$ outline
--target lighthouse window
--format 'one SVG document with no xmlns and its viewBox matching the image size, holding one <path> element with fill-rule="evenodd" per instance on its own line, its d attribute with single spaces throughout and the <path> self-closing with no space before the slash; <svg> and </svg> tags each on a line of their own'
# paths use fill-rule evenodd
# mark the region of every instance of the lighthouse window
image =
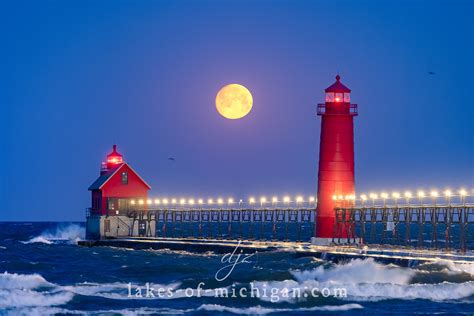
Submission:
<svg viewBox="0 0 474 316">
<path fill-rule="evenodd" d="M 329 102 L 334 102 L 334 93 L 326 93 L 326 100 L 324 101 Z"/>
<path fill-rule="evenodd" d="M 350 102 L 350 93 L 344 93 L 344 102 L 348 102 L 346 103 Z"/>
<path fill-rule="evenodd" d="M 122 183 L 123 185 L 127 185 L 128 183 L 128 173 L 126 172 L 122 172 Z"/>
<path fill-rule="evenodd" d="M 336 93 L 335 96 L 335 102 L 343 102 L 343 93 Z"/>
</svg>

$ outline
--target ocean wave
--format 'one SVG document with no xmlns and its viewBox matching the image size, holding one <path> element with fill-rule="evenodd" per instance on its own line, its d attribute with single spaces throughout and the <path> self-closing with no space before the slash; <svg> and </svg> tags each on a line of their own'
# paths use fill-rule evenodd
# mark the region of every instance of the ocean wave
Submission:
<svg viewBox="0 0 474 316">
<path fill-rule="evenodd" d="M 44 232 L 40 235 L 30 239 L 27 241 L 20 241 L 24 244 L 41 243 L 48 244 L 61 243 L 65 243 L 76 244 L 80 240 L 85 239 L 85 228 L 82 227 L 76 224 L 69 224 L 71 225 L 57 227 L 54 232 L 48 231 L 50 230 Z"/>
<path fill-rule="evenodd" d="M 322 311 L 329 311 L 333 312 L 340 311 L 346 311 L 354 309 L 360 309 L 364 308 L 361 305 L 357 304 L 331 305 L 317 306 L 312 307 L 291 309 L 287 308 L 277 308 L 263 307 L 259 305 L 256 306 L 243 308 L 226 306 L 215 304 L 203 304 L 196 310 L 200 311 L 202 310 L 207 311 L 224 312 L 228 312 L 236 314 L 255 315 L 262 315 L 271 313 L 292 312 L 299 312 Z"/>
<path fill-rule="evenodd" d="M 292 294 L 299 292 L 304 293 L 314 289 L 346 289 L 347 297 L 337 297 L 341 299 L 359 301 L 375 301 L 391 299 L 409 300 L 416 299 L 423 299 L 433 301 L 456 301 L 474 295 L 474 282 L 470 281 L 459 283 L 448 282 L 432 283 L 412 283 L 411 281 L 417 273 L 415 269 L 397 267 L 393 265 L 382 265 L 371 259 L 364 260 L 356 259 L 344 264 L 331 265 L 328 269 L 321 266 L 309 271 L 290 271 L 295 280 L 254 282 L 256 288 L 261 290 L 273 288 L 281 289 L 277 297 L 259 297 L 265 301 L 272 301 L 295 303 L 307 298 Z M 451 269 L 468 269 L 454 265 Z M 290 291 L 289 295 L 283 295 L 288 288 Z"/>
<path fill-rule="evenodd" d="M 13 309 L 5 309 L 6 315 L 23 315 L 34 316 L 57 315 L 121 315 L 125 316 L 146 315 L 154 315 L 158 314 L 173 315 L 179 315 L 194 311 L 194 309 L 184 309 L 162 308 L 150 308 L 146 307 L 140 308 L 116 309 L 108 309 L 91 311 L 77 310 L 73 310 L 65 308 L 53 307 L 46 307 L 41 306 L 37 307 L 21 307 Z"/>
<path fill-rule="evenodd" d="M 48 281 L 42 276 L 38 274 L 22 274 L 3 272 L 0 276 L 0 308 L 38 307 L 53 306 L 59 306 L 67 303 L 76 295 L 99 297 L 118 300 L 141 299 L 142 297 L 136 297 L 134 292 L 135 286 L 131 285 L 132 293 L 129 297 L 129 288 L 127 283 L 90 283 L 86 282 L 73 285 L 59 285 Z M 160 288 L 176 290 L 180 286 L 179 282 L 166 285 L 158 284 L 150 284 L 150 286 L 156 289 Z M 183 297 L 179 292 L 168 299 Z M 143 290 L 143 299 L 147 290 L 142 286 Z"/>
<path fill-rule="evenodd" d="M 19 274 L 15 273 L 11 274 L 5 271 L 3 274 L 0 274 L 0 289 L 6 290 L 15 289 L 33 289 L 39 287 L 51 287 L 55 285 L 45 280 L 41 275 L 37 274 Z"/>
<path fill-rule="evenodd" d="M 137 298 L 135 290 L 138 287 L 132 283 L 129 297 L 129 285 L 126 283 L 91 283 L 85 282 L 79 284 L 67 286 L 62 286 L 61 289 L 76 294 L 86 296 L 103 297 L 103 298 L 119 300 L 140 299 L 146 299 L 146 289 L 144 285 L 139 285 L 142 290 L 142 296 Z M 176 290 L 182 283 L 176 282 L 177 283 L 165 284 L 158 284 L 152 283 L 148 286 L 155 289 L 167 289 Z M 162 299 L 166 299 L 179 298 L 175 296 L 169 297 L 166 296 Z"/>
<path fill-rule="evenodd" d="M 13 307 L 36 306 L 53 306 L 66 304 L 68 302 L 74 297 L 73 293 L 61 292 L 57 293 L 43 292 L 31 290 L 23 290 L 19 289 L 11 290 L 5 290 L 1 289 L 0 292 L 0 308 Z"/>
<path fill-rule="evenodd" d="M 4 272 L 3 274 L 0 274 L 0 308 L 13 307 L 36 306 L 52 306 L 65 304 L 72 299 L 73 295 L 72 293 L 62 292 L 58 291 L 55 284 L 53 284 L 47 281 L 39 274 L 33 274 L 27 275 Z"/>
<path fill-rule="evenodd" d="M 458 263 L 446 260 L 439 260 L 434 263 L 434 264 L 442 266 L 444 271 L 450 274 L 460 274 L 465 273 L 474 276 L 474 262 L 473 264 L 463 263 Z"/>
</svg>

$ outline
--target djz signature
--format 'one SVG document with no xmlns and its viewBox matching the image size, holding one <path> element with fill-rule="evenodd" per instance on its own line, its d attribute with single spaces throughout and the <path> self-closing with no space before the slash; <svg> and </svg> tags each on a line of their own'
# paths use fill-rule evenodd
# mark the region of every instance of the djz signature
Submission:
<svg viewBox="0 0 474 316">
<path fill-rule="evenodd" d="M 225 280 L 231 275 L 235 268 L 237 266 L 241 264 L 251 264 L 250 258 L 251 258 L 257 254 L 257 252 L 251 254 L 243 255 L 241 249 L 239 254 L 237 252 L 241 243 L 240 239 L 237 245 L 233 252 L 225 254 L 221 259 L 221 263 L 227 264 L 221 268 L 217 271 L 215 275 L 215 279 L 220 282 Z"/>
</svg>

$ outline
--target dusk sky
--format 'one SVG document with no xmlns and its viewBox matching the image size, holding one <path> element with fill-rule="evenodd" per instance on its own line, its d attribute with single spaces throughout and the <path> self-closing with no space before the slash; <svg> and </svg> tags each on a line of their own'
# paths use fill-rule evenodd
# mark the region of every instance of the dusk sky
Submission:
<svg viewBox="0 0 474 316">
<path fill-rule="evenodd" d="M 0 8 L 1 49 L 0 54 L 0 160 L 2 167 L 0 182 L 0 220 L 85 220 L 85 207 L 90 206 L 90 194 L 86 188 L 98 177 L 100 165 L 115 142 L 125 158 L 152 186 L 151 197 L 235 197 L 311 194 L 316 192 L 319 139 L 321 118 L 316 115 L 316 104 L 324 101 L 323 90 L 334 82 L 337 72 L 345 85 L 352 89 L 352 102 L 359 104 L 359 116 L 355 118 L 356 192 L 474 187 L 474 21 L 474 1 L 31 1 L 2 1 Z M 221 87 L 231 83 L 243 84 L 252 92 L 254 103 L 251 113 L 240 120 L 228 120 L 217 114 L 214 98 Z"/>
</svg>

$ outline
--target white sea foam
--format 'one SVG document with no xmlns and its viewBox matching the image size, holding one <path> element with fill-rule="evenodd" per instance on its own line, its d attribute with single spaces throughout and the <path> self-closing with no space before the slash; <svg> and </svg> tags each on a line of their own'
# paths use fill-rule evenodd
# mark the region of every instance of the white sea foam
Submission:
<svg viewBox="0 0 474 316">
<path fill-rule="evenodd" d="M 281 290 L 277 301 L 294 303 L 300 300 L 305 300 L 304 296 L 297 299 L 293 298 L 292 293 L 299 291 L 304 292 L 316 288 L 320 290 L 325 288 L 332 289 L 338 289 L 343 288 L 347 290 L 347 298 L 341 298 L 358 301 L 375 301 L 389 299 L 424 299 L 434 301 L 446 301 L 459 300 L 474 295 L 474 282 L 454 283 L 446 282 L 430 284 L 417 284 L 411 283 L 412 278 L 416 275 L 417 271 L 409 268 L 403 268 L 390 265 L 384 265 L 377 263 L 371 259 L 365 260 L 356 259 L 345 264 L 334 265 L 326 269 L 321 266 L 309 271 L 290 271 L 296 280 L 261 282 L 254 282 L 255 286 L 261 290 L 272 288 L 277 288 Z M 265 301 L 271 301 L 271 297 L 259 297 Z M 283 295 L 285 288 L 290 290 L 289 295 Z M 466 269 L 468 268 L 455 266 L 451 269 Z"/>
<path fill-rule="evenodd" d="M 143 285 L 139 285 L 142 290 L 142 297 L 137 297 L 135 296 L 137 285 L 131 284 L 131 297 L 128 296 L 129 292 L 129 287 L 127 283 L 90 283 L 86 282 L 79 284 L 61 287 L 62 290 L 85 296 L 91 296 L 102 297 L 110 299 L 122 300 L 135 299 L 140 299 L 145 298 L 146 292 L 146 287 Z M 173 291 L 179 287 L 181 283 L 172 283 L 167 285 L 161 284 L 150 284 L 150 287 L 155 289 L 155 295 L 158 288 L 166 289 L 172 289 Z M 173 296 L 169 298 L 177 298 L 177 296 Z M 166 295 L 163 299 L 167 299 Z"/>
<path fill-rule="evenodd" d="M 456 263 L 451 261 L 445 260 L 440 260 L 434 263 L 440 265 L 445 268 L 444 271 L 450 274 L 453 274 L 466 273 L 474 276 L 474 263 L 471 264 L 467 263 Z"/>
<path fill-rule="evenodd" d="M 3 274 L 0 274 L 0 307 L 3 308 L 9 307 L 38 306 L 51 306 L 64 304 L 71 300 L 74 293 L 70 293 L 58 291 L 56 285 L 46 281 L 40 274 L 34 274 L 28 275 L 4 272 Z M 43 288 L 40 292 L 38 288 Z"/>
<path fill-rule="evenodd" d="M 71 300 L 73 296 L 73 293 L 61 292 L 55 293 L 35 291 L 33 290 L 25 290 L 16 289 L 12 290 L 0 290 L 0 308 L 10 307 L 37 306 L 52 306 L 65 304 Z"/>
<path fill-rule="evenodd" d="M 74 244 L 76 244 L 79 240 L 84 239 L 85 235 L 85 229 L 77 224 L 72 224 L 62 227 L 63 226 L 58 227 L 54 232 L 46 231 L 42 233 L 42 234 L 27 241 L 21 241 L 25 244 L 38 243 L 50 244 L 64 242 Z"/>
<path fill-rule="evenodd" d="M 65 304 L 71 300 L 76 295 L 100 297 L 118 300 L 141 299 L 140 297 L 135 297 L 134 286 L 132 283 L 132 296 L 128 297 L 128 284 L 124 283 L 87 283 L 87 282 L 64 286 L 49 282 L 45 278 L 38 274 L 22 274 L 3 272 L 0 276 L 0 308 L 16 308 L 57 306 Z M 179 282 L 166 285 L 158 284 L 150 284 L 150 286 L 156 289 L 160 288 L 176 290 L 181 284 Z M 185 296 L 184 291 L 170 297 L 164 297 L 164 299 L 172 299 Z M 146 290 L 142 284 L 143 298 L 145 298 Z"/>
<path fill-rule="evenodd" d="M 413 269 L 403 268 L 393 265 L 384 265 L 376 262 L 371 259 L 365 260 L 357 259 L 344 264 L 336 265 L 325 270 L 324 266 L 320 266 L 313 270 L 307 271 L 290 271 L 296 280 L 301 282 L 308 280 L 317 280 L 321 282 L 334 282 L 355 284 L 360 283 L 380 283 L 403 284 L 407 284 L 416 273 Z"/>
<path fill-rule="evenodd" d="M 54 284 L 50 283 L 44 279 L 41 275 L 37 274 L 30 274 L 28 275 L 15 273 L 11 274 L 7 272 L 2 273 L 4 274 L 0 274 L 0 288 L 9 290 L 10 289 L 33 289 L 41 286 L 48 287 L 54 286 Z"/>
<path fill-rule="evenodd" d="M 53 241 L 51 241 L 42 236 L 38 236 L 31 239 L 27 241 L 21 241 L 22 243 L 27 244 L 36 243 L 53 244 Z"/>
<path fill-rule="evenodd" d="M 263 307 L 259 305 L 251 307 L 244 308 L 232 307 L 215 304 L 202 304 L 197 310 L 213 311 L 218 312 L 228 312 L 236 314 L 257 315 L 262 315 L 271 313 L 282 312 L 297 312 L 320 311 L 347 311 L 353 309 L 359 309 L 363 308 L 361 305 L 357 304 L 331 305 L 317 306 L 306 308 L 298 308 L 294 309 L 284 308 L 277 308 Z"/>
</svg>

